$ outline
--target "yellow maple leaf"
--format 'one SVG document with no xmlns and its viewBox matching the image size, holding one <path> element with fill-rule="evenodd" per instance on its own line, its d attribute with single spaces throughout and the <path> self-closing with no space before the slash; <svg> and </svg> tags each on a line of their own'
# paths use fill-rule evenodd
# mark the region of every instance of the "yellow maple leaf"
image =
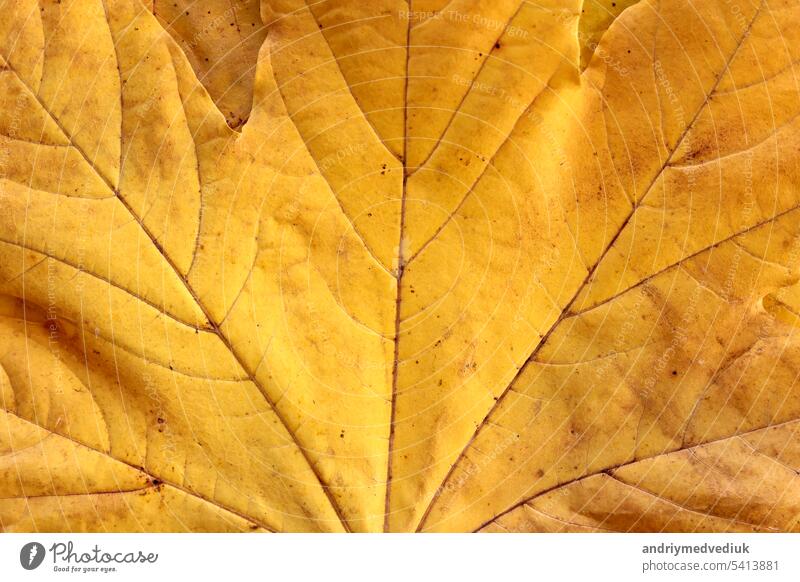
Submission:
<svg viewBox="0 0 800 582">
<path fill-rule="evenodd" d="M 211 2 L 205 13 L 191 3 L 127 0 L 3 1 L 0 49 L 0 529 L 15 531 L 797 531 L 800 496 L 800 337 L 800 313 L 797 41 L 800 7 L 794 2 L 545 0 L 541 2 L 294 0 Z"/>
</svg>

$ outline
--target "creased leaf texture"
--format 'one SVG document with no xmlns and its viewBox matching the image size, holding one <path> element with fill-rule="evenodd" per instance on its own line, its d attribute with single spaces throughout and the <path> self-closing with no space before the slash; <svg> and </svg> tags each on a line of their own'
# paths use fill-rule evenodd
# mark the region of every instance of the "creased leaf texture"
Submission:
<svg viewBox="0 0 800 582">
<path fill-rule="evenodd" d="M 3 531 L 541 531 L 800 531 L 800 126 L 800 4 L 793 0 L 574 0 L 264 1 L 10 0 L 0 2 L 0 329 L 0 526 Z"/>
</svg>

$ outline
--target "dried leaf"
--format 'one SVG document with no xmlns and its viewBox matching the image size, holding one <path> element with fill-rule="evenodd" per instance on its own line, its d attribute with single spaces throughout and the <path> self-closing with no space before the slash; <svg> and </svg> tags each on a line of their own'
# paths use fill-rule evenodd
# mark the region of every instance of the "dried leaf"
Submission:
<svg viewBox="0 0 800 582">
<path fill-rule="evenodd" d="M 4 1 L 0 51 L 0 529 L 12 531 L 799 531 L 800 313 L 797 41 L 800 5 L 784 1 L 539 2 L 456 0 L 425 3 L 273 0 L 220 3 L 139 3 L 134 0 Z"/>
<path fill-rule="evenodd" d="M 165 29 L 174 37 L 186 55 L 200 80 L 232 128 L 239 128 L 249 117 L 253 95 L 253 85 L 258 52 L 266 37 L 266 28 L 261 19 L 259 2 L 255 0 L 213 0 L 200 3 L 193 0 L 150 0 L 151 10 Z"/>
</svg>

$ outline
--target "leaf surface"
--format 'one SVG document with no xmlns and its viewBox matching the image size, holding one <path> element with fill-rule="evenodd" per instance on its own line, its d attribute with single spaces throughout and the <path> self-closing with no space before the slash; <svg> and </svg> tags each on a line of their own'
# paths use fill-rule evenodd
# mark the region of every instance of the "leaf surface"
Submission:
<svg viewBox="0 0 800 582">
<path fill-rule="evenodd" d="M 260 17 L 259 3 L 255 0 L 237 0 L 233 1 L 213 0 L 200 3 L 189 0 L 149 0 L 150 8 L 161 24 L 177 41 L 206 89 L 232 128 L 240 128 L 249 117 L 253 99 L 253 88 L 258 51 L 266 36 L 266 28 Z"/>
<path fill-rule="evenodd" d="M 0 527 L 12 531 L 797 531 L 800 315 L 797 39 L 800 7 L 788 0 L 729 2 L 477 1 L 378 2 L 277 0 L 195 3 L 124 0 L 6 1 L 0 37 Z"/>
</svg>

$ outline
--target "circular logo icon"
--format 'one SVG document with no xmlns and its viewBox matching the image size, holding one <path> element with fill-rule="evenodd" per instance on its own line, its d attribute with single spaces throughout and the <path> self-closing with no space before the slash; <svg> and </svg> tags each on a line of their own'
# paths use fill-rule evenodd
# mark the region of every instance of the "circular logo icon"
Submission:
<svg viewBox="0 0 800 582">
<path fill-rule="evenodd" d="M 37 542 L 30 542 L 23 546 L 20 552 L 20 562 L 23 568 L 27 570 L 33 570 L 40 566 L 45 557 L 45 549 L 43 545 Z"/>
</svg>

